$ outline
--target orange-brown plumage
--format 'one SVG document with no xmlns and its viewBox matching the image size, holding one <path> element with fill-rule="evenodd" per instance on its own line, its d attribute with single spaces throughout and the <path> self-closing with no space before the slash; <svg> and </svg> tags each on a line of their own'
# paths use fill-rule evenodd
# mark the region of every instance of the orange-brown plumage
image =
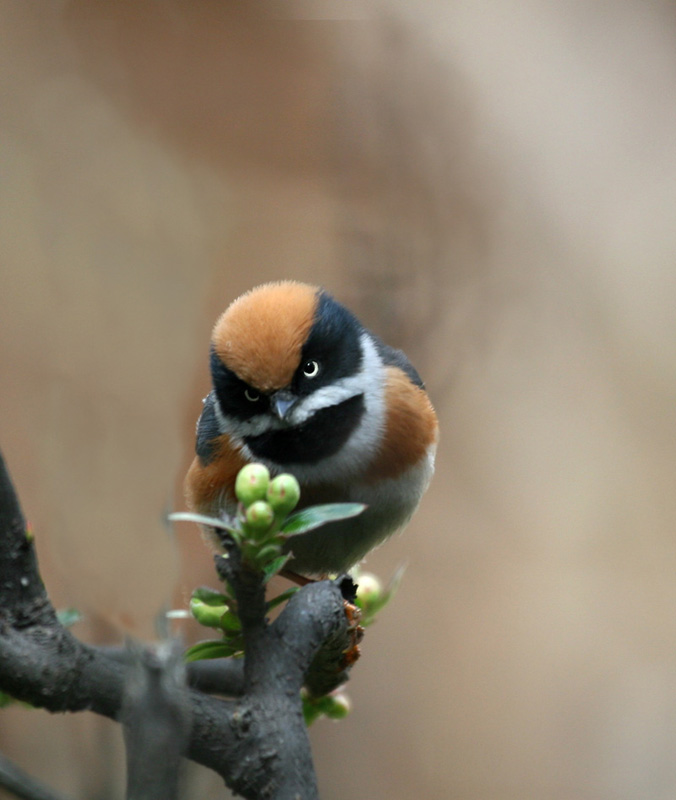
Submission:
<svg viewBox="0 0 676 800">
<path fill-rule="evenodd" d="M 286 386 L 290 381 L 300 362 L 302 347 L 313 323 L 317 304 L 317 288 L 309 285 L 288 281 L 262 285 L 248 292 L 233 302 L 217 321 L 212 334 L 212 343 L 215 351 L 225 365 L 244 381 L 259 391 L 266 392 Z"/>
<path fill-rule="evenodd" d="M 385 395 L 387 412 L 385 432 L 377 455 L 369 468 L 367 482 L 372 483 L 384 479 L 397 478 L 413 464 L 419 463 L 424 457 L 428 449 L 436 442 L 438 431 L 437 418 L 427 394 L 423 389 L 413 384 L 405 373 L 396 367 L 386 367 Z"/>
<path fill-rule="evenodd" d="M 218 513 L 227 502 L 234 502 L 234 486 L 237 472 L 248 463 L 243 457 L 239 448 L 234 447 L 229 436 L 225 434 L 218 437 L 215 443 L 213 459 L 208 463 L 203 463 L 199 456 L 195 457 L 187 473 L 184 486 L 187 504 L 190 509 L 200 513 L 209 514 Z"/>
<path fill-rule="evenodd" d="M 407 522 L 421 498 L 432 476 L 438 428 L 436 416 L 419 376 L 404 354 L 389 347 L 364 328 L 349 311 L 318 287 L 287 281 L 257 287 L 233 302 L 217 321 L 212 334 L 211 369 L 213 388 L 205 400 L 197 430 L 196 457 L 186 477 L 186 495 L 190 508 L 210 515 L 233 514 L 236 509 L 234 486 L 239 468 L 255 460 L 264 463 L 272 473 L 293 472 L 301 486 L 300 507 L 325 502 L 362 502 L 368 507 L 358 518 L 333 522 L 290 539 L 287 546 L 292 552 L 291 568 L 307 575 L 345 571 Z"/>
</svg>

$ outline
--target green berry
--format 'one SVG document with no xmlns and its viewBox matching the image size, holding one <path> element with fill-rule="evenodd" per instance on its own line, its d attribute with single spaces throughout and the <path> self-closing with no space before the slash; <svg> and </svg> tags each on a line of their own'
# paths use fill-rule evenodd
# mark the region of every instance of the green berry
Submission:
<svg viewBox="0 0 676 800">
<path fill-rule="evenodd" d="M 262 500 L 257 500 L 250 505 L 247 509 L 245 518 L 246 520 L 246 527 L 249 533 L 256 536 L 268 532 L 274 520 L 274 513 L 269 503 Z"/>
<path fill-rule="evenodd" d="M 300 497 L 300 487 L 298 481 L 293 475 L 287 474 L 282 474 L 273 479 L 270 483 L 267 489 L 267 499 L 270 504 L 277 515 L 282 516 L 288 514 L 296 507 Z"/>
<path fill-rule="evenodd" d="M 265 498 L 270 478 L 268 469 L 263 464 L 249 464 L 241 469 L 237 476 L 235 486 L 235 492 L 239 501 L 248 506 L 255 502 Z"/>
<path fill-rule="evenodd" d="M 357 579 L 358 582 L 356 595 L 358 606 L 363 609 L 367 609 L 378 603 L 382 596 L 383 590 L 381 581 L 374 575 L 370 573 L 361 573 Z"/>
</svg>

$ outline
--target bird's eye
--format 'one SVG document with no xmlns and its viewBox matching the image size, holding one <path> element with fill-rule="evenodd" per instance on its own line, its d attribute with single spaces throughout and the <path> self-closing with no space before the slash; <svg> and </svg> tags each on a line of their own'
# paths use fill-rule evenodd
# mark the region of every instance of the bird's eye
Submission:
<svg viewBox="0 0 676 800">
<path fill-rule="evenodd" d="M 251 402 L 257 402 L 260 398 L 260 394 L 254 390 L 247 388 L 244 392 L 246 399 Z"/>
<path fill-rule="evenodd" d="M 308 360 L 303 367 L 303 372 L 304 376 L 311 379 L 317 376 L 319 372 L 319 363 L 314 360 Z"/>
</svg>

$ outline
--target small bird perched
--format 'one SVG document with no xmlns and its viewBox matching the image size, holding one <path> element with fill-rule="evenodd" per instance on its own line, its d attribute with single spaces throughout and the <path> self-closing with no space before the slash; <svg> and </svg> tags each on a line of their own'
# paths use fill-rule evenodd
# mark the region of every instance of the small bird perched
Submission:
<svg viewBox="0 0 676 800">
<path fill-rule="evenodd" d="M 238 471 L 249 462 L 263 462 L 273 475 L 285 472 L 295 475 L 301 487 L 300 507 L 330 502 L 362 502 L 368 508 L 356 518 L 333 522 L 288 540 L 293 555 L 288 567 L 298 573 L 317 575 L 345 572 L 409 520 L 427 487 L 433 473 L 438 427 L 436 415 L 419 376 L 402 351 L 391 348 L 362 326 L 353 314 L 319 287 L 284 280 L 254 288 L 234 301 L 216 322 L 211 339 L 210 362 L 212 385 L 197 424 L 196 455 L 184 483 L 189 507 L 196 512 L 215 516 L 234 513 L 238 504 L 233 489 Z"/>
</svg>

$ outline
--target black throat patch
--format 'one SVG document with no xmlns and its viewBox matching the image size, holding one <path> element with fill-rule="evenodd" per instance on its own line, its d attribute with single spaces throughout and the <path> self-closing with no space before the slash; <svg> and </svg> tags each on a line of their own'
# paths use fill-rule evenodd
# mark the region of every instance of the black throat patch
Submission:
<svg viewBox="0 0 676 800">
<path fill-rule="evenodd" d="M 359 395 L 348 399 L 337 405 L 318 410 L 310 419 L 300 425 L 245 438 L 245 442 L 254 456 L 267 459 L 281 465 L 288 464 L 310 464 L 331 456 L 338 452 L 357 427 L 365 411 L 364 395 Z"/>
</svg>

